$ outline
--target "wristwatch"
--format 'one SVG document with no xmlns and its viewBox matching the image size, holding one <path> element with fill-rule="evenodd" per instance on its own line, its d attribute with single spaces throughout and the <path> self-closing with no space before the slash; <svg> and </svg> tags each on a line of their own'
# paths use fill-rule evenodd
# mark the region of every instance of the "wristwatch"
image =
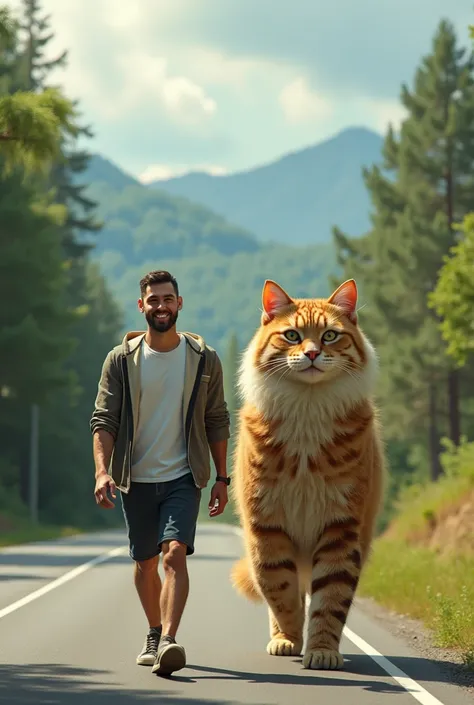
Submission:
<svg viewBox="0 0 474 705">
<path fill-rule="evenodd" d="M 230 477 L 226 477 L 217 475 L 216 478 L 216 482 L 218 481 L 223 482 L 228 486 L 230 485 L 231 479 Z"/>
</svg>

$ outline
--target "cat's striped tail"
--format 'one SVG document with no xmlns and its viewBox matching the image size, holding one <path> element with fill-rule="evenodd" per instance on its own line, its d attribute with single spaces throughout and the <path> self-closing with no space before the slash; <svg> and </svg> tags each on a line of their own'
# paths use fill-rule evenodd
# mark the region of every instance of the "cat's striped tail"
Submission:
<svg viewBox="0 0 474 705">
<path fill-rule="evenodd" d="M 256 588 L 251 575 L 247 556 L 237 561 L 233 566 L 231 572 L 231 581 L 234 587 L 238 592 L 251 601 L 260 602 L 262 601 L 262 597 Z"/>
</svg>

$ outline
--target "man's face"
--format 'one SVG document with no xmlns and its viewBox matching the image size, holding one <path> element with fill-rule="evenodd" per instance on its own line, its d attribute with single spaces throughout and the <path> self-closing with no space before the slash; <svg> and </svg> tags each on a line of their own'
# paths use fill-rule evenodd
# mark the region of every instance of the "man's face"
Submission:
<svg viewBox="0 0 474 705">
<path fill-rule="evenodd" d="M 182 307 L 182 297 L 177 297 L 172 283 L 162 283 L 148 286 L 143 297 L 138 300 L 138 305 L 139 309 L 144 315 L 149 326 L 154 330 L 161 333 L 165 333 L 173 327 L 177 320 L 179 311 Z"/>
</svg>

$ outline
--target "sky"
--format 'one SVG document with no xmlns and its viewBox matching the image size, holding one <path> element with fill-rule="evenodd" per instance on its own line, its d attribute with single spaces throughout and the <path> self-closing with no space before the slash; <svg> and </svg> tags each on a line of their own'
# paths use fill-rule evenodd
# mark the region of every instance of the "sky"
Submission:
<svg viewBox="0 0 474 705">
<path fill-rule="evenodd" d="M 42 0 L 56 36 L 50 44 L 50 58 L 68 48 L 68 66 L 52 75 L 50 81 L 61 85 L 70 99 L 78 100 L 84 123 L 91 125 L 95 137 L 88 141 L 88 149 L 105 157 L 145 183 L 194 170 L 219 174 L 246 170 L 272 161 L 285 154 L 318 143 L 351 126 L 364 126 L 383 133 L 390 122 L 397 127 L 404 114 L 399 99 L 402 82 L 411 87 L 417 65 L 428 51 L 440 20 L 446 18 L 455 26 L 461 46 L 469 46 L 468 25 L 474 22 L 474 0 Z M 22 0 L 5 0 L 15 10 Z"/>
</svg>

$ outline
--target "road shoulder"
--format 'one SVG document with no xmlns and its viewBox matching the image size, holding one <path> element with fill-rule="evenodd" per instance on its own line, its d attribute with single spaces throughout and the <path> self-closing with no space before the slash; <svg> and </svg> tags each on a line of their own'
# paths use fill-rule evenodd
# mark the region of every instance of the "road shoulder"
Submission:
<svg viewBox="0 0 474 705">
<path fill-rule="evenodd" d="M 463 664 L 459 653 L 455 650 L 437 647 L 434 642 L 433 634 L 421 621 L 396 613 L 385 608 L 369 597 L 357 597 L 354 602 L 354 606 L 371 618 L 395 637 L 405 643 L 407 647 L 417 652 L 435 666 L 441 670 L 447 682 L 458 687 L 463 693 L 474 698 L 474 672 L 467 669 Z"/>
</svg>

